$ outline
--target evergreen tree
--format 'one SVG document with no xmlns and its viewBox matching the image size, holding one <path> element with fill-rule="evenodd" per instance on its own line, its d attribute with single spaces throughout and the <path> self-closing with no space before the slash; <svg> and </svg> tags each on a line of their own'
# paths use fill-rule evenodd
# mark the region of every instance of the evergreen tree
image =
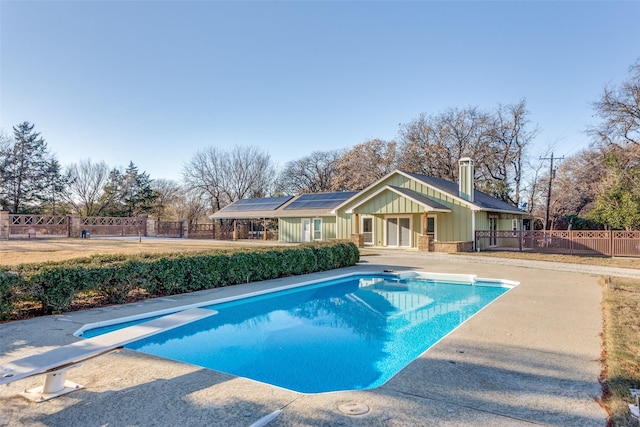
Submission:
<svg viewBox="0 0 640 427">
<path fill-rule="evenodd" d="M 70 213 L 68 207 L 64 200 L 64 193 L 69 181 L 68 175 L 63 174 L 61 165 L 56 159 L 52 159 L 45 165 L 45 179 L 43 184 L 44 190 L 42 197 L 42 201 L 41 212 L 53 215 Z"/>
<path fill-rule="evenodd" d="M 104 189 L 103 201 L 102 205 L 106 206 L 104 213 L 111 216 L 126 216 L 130 217 L 143 215 L 151 211 L 154 206 L 154 202 L 158 196 L 156 192 L 151 188 L 151 180 L 147 172 L 140 173 L 134 163 L 131 161 L 124 173 L 117 169 L 113 169 L 110 174 L 108 182 Z"/>
<path fill-rule="evenodd" d="M 47 184 L 48 165 L 55 159 L 48 153 L 46 142 L 39 133 L 34 131 L 34 125 L 26 121 L 13 127 L 14 136 L 0 154 L 0 184 L 1 198 L 5 199 L 9 210 L 13 213 L 25 213 L 34 208 L 35 203 L 45 198 L 44 194 Z"/>
<path fill-rule="evenodd" d="M 158 196 L 151 187 L 151 180 L 147 172 L 140 173 L 134 163 L 131 162 L 125 171 L 123 184 L 123 195 L 122 200 L 125 208 L 126 216 L 137 216 L 149 213 L 154 208 L 154 202 Z"/>
<path fill-rule="evenodd" d="M 100 201 L 100 205 L 104 207 L 99 214 L 107 216 L 124 216 L 124 211 L 121 198 L 123 175 L 117 168 L 113 168 L 109 174 L 108 181 L 104 188 L 103 194 Z"/>
</svg>

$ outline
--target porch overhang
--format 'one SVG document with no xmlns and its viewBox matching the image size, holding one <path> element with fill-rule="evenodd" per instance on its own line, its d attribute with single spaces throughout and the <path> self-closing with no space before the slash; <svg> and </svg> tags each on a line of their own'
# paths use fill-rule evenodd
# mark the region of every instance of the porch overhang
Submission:
<svg viewBox="0 0 640 427">
<path fill-rule="evenodd" d="M 450 213 L 451 209 L 421 194 L 409 189 L 390 185 L 386 185 L 348 208 L 345 212 L 349 214 L 354 213 L 354 210 L 386 191 L 389 191 L 414 202 L 423 208 L 425 212 L 435 212 Z"/>
</svg>

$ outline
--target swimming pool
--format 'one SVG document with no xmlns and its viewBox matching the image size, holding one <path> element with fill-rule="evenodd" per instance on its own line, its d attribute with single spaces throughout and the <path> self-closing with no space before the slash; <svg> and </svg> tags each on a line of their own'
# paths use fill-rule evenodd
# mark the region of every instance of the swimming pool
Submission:
<svg viewBox="0 0 640 427">
<path fill-rule="evenodd" d="M 217 309 L 218 315 L 130 344 L 127 348 L 271 384 L 304 393 L 376 388 L 381 385 L 434 344 L 484 307 L 514 286 L 514 282 L 480 279 L 466 275 L 438 275 L 423 273 L 404 274 L 349 275 L 267 294 L 209 305 L 205 308 Z M 84 336 L 95 336 L 121 326 L 117 325 L 85 331 Z"/>
</svg>

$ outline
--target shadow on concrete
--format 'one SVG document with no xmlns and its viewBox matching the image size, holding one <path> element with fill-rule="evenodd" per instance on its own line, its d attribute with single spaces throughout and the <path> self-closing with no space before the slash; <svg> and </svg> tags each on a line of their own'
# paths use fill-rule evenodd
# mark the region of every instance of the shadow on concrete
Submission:
<svg viewBox="0 0 640 427">
<path fill-rule="evenodd" d="M 13 413 L 19 421 L 13 425 L 35 426 L 40 425 L 55 427 L 84 426 L 247 426 L 289 402 L 296 396 L 291 393 L 280 393 L 280 398 L 262 393 L 258 394 L 245 389 L 246 385 L 233 385 L 234 377 L 209 370 L 200 370 L 168 379 L 156 379 L 134 386 L 117 390 L 97 392 L 87 389 L 77 391 L 49 402 L 37 404 L 31 403 L 30 416 L 24 416 L 18 412 L 23 403 L 14 400 L 22 397 L 7 399 L 7 404 L 15 403 L 5 407 L 4 414 L 5 420 Z M 32 405 L 50 405 L 44 411 L 50 412 L 52 405 L 60 408 L 50 413 L 36 413 Z M 267 391 L 269 386 L 259 385 Z"/>
</svg>

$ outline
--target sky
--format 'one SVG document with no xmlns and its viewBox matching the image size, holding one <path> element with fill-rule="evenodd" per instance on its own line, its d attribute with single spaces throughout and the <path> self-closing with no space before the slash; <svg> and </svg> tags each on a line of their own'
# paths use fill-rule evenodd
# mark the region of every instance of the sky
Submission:
<svg viewBox="0 0 640 427">
<path fill-rule="evenodd" d="M 31 121 L 63 166 L 83 160 L 104 161 L 111 167 L 125 167 L 131 162 L 153 179 L 181 180 L 183 168 L 197 152 L 211 146 L 226 150 L 239 146 L 256 146 L 269 153 L 277 167 L 315 152 L 348 148 L 371 139 L 397 140 L 399 127 L 423 114 L 436 115 L 452 108 L 477 107 L 483 111 L 526 100 L 531 128 L 539 128 L 530 155 L 541 156 L 551 149 L 556 156 L 570 156 L 590 146 L 586 128 L 598 123 L 592 104 L 600 98 L 606 85 L 619 86 L 628 76 L 629 67 L 640 59 L 640 1 L 466 1 L 126 1 L 62 1 L 0 0 L 0 129 L 10 134 L 14 125 Z"/>
</svg>

